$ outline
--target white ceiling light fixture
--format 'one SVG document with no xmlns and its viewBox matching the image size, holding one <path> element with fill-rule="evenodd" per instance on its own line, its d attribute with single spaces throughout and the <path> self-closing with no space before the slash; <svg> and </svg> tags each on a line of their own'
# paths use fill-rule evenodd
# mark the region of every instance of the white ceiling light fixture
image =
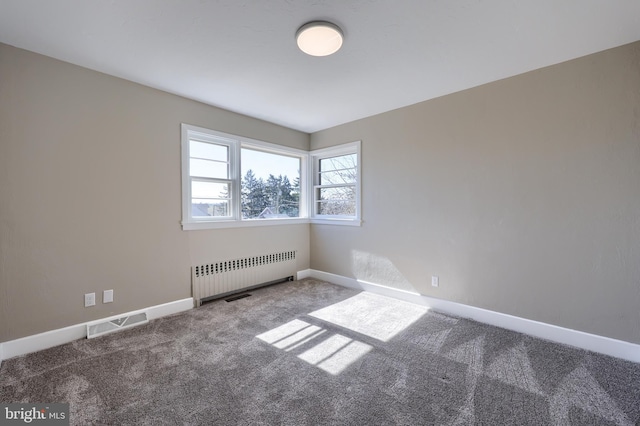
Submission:
<svg viewBox="0 0 640 426">
<path fill-rule="evenodd" d="M 342 46 L 344 37 L 340 28 L 336 25 L 329 22 L 321 21 L 314 21 L 305 24 L 299 28 L 296 34 L 296 39 L 298 47 L 305 53 L 312 56 L 328 56 L 338 51 Z"/>
</svg>

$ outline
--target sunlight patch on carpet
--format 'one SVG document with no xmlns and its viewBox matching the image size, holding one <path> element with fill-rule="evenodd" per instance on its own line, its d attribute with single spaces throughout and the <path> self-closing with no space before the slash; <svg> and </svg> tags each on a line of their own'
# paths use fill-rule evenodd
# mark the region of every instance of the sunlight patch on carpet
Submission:
<svg viewBox="0 0 640 426">
<path fill-rule="evenodd" d="M 324 334 L 329 330 L 296 319 L 256 336 L 259 339 L 277 348 L 288 352 L 298 348 L 309 347 L 297 356 L 298 358 L 327 372 L 334 375 L 339 374 L 350 365 L 373 349 L 369 345 L 336 333 L 328 337 Z"/>
<path fill-rule="evenodd" d="M 367 292 L 362 292 L 350 298 L 313 312 L 308 315 L 382 341 L 387 342 L 406 329 L 420 318 L 428 311 L 427 307 Z"/>
<path fill-rule="evenodd" d="M 373 348 L 369 345 L 349 338 L 339 334 L 335 334 L 322 342 L 306 351 L 297 357 L 331 374 L 336 375 L 340 373 L 351 364 L 367 353 Z"/>
<path fill-rule="evenodd" d="M 283 349 L 288 351 L 293 349 L 327 331 L 317 326 L 314 326 L 303 321 L 296 319 L 259 335 L 256 337 L 280 349 Z"/>
</svg>

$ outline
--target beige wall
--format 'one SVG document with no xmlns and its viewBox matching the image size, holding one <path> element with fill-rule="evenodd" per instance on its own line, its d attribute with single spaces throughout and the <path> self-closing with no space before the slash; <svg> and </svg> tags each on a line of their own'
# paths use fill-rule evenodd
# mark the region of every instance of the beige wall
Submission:
<svg viewBox="0 0 640 426">
<path fill-rule="evenodd" d="M 312 134 L 311 149 L 357 140 L 363 140 L 363 226 L 359 228 L 318 225 L 303 225 L 183 232 L 180 227 L 180 122 L 184 122 L 308 150 L 310 136 L 0 44 L 0 342 L 190 296 L 190 265 L 204 261 L 293 248 L 299 251 L 298 269 L 313 268 L 592 333 L 640 343 L 640 42 Z M 83 293 L 114 288 L 116 303 L 83 308 Z M 437 290 L 429 284 L 431 274 L 440 275 L 441 285 Z"/>
<path fill-rule="evenodd" d="M 640 42 L 632 44 L 319 132 L 311 136 L 311 149 L 362 139 L 363 201 L 363 226 L 359 228 L 311 225 L 311 268 L 419 292 L 431 296 L 640 344 Z M 440 275 L 440 288 L 430 287 L 430 275 Z"/>
<path fill-rule="evenodd" d="M 181 231 L 180 126 L 183 122 L 302 149 L 309 149 L 308 135 L 189 100 L 32 53 L 0 44 L 0 342 L 190 296 L 190 266 L 196 262 L 289 249 L 299 250 L 298 270 L 309 268 L 309 225 L 302 225 L 202 231 Z M 98 292 L 98 305 L 92 308 L 83 308 L 83 294 L 87 292 Z M 115 289 L 115 303 L 101 304 L 101 291 Z"/>
</svg>

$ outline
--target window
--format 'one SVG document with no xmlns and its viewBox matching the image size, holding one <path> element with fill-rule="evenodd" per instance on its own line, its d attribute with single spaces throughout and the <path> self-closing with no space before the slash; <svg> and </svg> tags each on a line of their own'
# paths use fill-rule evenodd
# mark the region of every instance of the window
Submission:
<svg viewBox="0 0 640 426">
<path fill-rule="evenodd" d="M 254 147 L 248 148 L 243 147 L 241 151 L 242 165 L 242 218 L 247 220 L 260 219 L 283 219 L 295 217 L 300 217 L 300 171 L 302 164 L 301 158 L 260 150 Z"/>
<path fill-rule="evenodd" d="M 301 189 L 300 182 L 301 158 L 297 157 L 262 151 L 255 148 L 243 148 L 241 150 L 242 196 L 242 218 L 247 220 L 271 218 L 283 218 L 300 217 L 300 201 Z"/>
<path fill-rule="evenodd" d="M 189 158 L 190 188 L 190 209 L 192 218 L 233 218 L 232 193 L 233 183 L 231 170 L 232 166 L 232 156 L 234 152 L 234 142 L 221 138 L 205 137 L 195 134 L 188 140 Z"/>
<path fill-rule="evenodd" d="M 314 223 L 335 223 L 360 225 L 360 141 L 351 143 L 315 151 L 311 153 L 313 164 L 313 199 L 312 218 Z"/>
<path fill-rule="evenodd" d="M 182 191 L 183 229 L 197 229 L 291 223 L 308 221 L 306 191 L 303 190 L 306 180 L 308 153 L 303 151 L 183 124 L 182 129 Z"/>
<path fill-rule="evenodd" d="M 361 178 L 360 141 L 309 152 L 188 125 L 182 123 L 182 225 L 184 230 L 230 227 L 268 225 L 307 222 L 348 225 L 359 225 L 361 221 L 360 192 Z"/>
</svg>

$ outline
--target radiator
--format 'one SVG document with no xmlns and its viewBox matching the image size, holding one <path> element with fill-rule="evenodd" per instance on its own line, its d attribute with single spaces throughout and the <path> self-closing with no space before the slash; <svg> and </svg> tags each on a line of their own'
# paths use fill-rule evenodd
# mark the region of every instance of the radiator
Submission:
<svg viewBox="0 0 640 426">
<path fill-rule="evenodd" d="M 196 306 L 200 306 L 203 300 L 223 297 L 230 294 L 267 284 L 293 278 L 296 274 L 296 251 L 286 251 L 275 253 L 241 258 L 233 260 L 215 261 L 215 262 L 192 266 L 192 291 Z"/>
</svg>

